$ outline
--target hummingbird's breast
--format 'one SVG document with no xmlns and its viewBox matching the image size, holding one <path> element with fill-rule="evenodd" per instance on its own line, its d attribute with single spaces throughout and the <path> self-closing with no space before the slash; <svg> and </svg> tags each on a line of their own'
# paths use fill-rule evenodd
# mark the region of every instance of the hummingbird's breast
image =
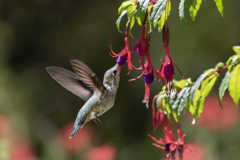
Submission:
<svg viewBox="0 0 240 160">
<path fill-rule="evenodd" d="M 113 107 L 115 100 L 116 93 L 115 92 L 107 91 L 101 98 L 99 101 L 98 105 L 96 105 L 95 110 L 96 108 L 97 115 L 98 117 L 105 113 L 106 112 L 111 108 Z"/>
</svg>

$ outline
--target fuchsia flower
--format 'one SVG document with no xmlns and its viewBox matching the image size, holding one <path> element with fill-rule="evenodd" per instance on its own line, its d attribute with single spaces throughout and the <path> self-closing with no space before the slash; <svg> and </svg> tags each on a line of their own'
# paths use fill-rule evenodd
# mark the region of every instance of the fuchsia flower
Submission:
<svg viewBox="0 0 240 160">
<path fill-rule="evenodd" d="M 164 113 L 159 111 L 159 115 L 157 123 L 158 123 L 157 126 L 153 126 L 156 127 L 157 127 L 160 120 L 162 127 L 163 132 L 164 130 L 165 139 L 162 139 L 158 140 L 152 136 L 148 134 L 148 136 L 152 138 L 157 144 L 153 143 L 153 145 L 161 149 L 164 149 L 166 153 L 166 155 L 165 156 L 169 158 L 171 154 L 171 159 L 175 159 L 175 155 L 176 151 L 177 150 L 179 154 L 179 159 L 183 160 L 183 155 L 184 151 L 194 152 L 200 154 L 200 153 L 193 148 L 192 145 L 188 144 L 187 145 L 184 141 L 184 137 L 187 135 L 182 135 L 182 132 L 180 128 L 180 121 L 178 121 L 178 128 L 177 132 L 178 136 L 178 139 L 175 143 L 174 137 L 174 133 L 172 129 L 172 123 L 170 118 L 169 124 L 169 128 L 168 129 L 167 122 L 167 116 L 163 114 Z M 154 122 L 154 118 L 155 120 L 157 119 L 155 111 L 153 111 L 153 125 L 156 125 L 156 122 Z M 158 95 L 154 97 L 155 98 L 159 96 Z M 155 130 L 157 128 L 154 128 L 154 132 Z M 154 101 L 156 99 L 152 100 Z M 153 106 L 152 106 L 153 108 L 155 107 Z M 187 149 L 184 148 L 186 147 Z M 158 113 L 157 114 L 158 116 Z M 158 145 L 159 144 L 161 145 Z"/>
<path fill-rule="evenodd" d="M 158 127 L 158 125 L 159 125 L 162 120 L 163 122 L 163 116 L 162 118 L 161 113 L 157 108 L 157 112 L 155 112 L 155 108 L 154 104 L 157 97 L 158 99 L 159 95 L 155 95 L 154 99 L 153 97 L 152 106 L 152 115 L 153 127 L 154 133 L 155 131 Z"/>
<path fill-rule="evenodd" d="M 164 127 L 166 126 L 166 120 L 164 116 L 164 113 L 158 109 L 157 110 L 155 113 L 155 106 L 154 106 L 156 98 L 160 97 L 158 96 L 160 95 L 155 95 L 154 99 L 153 97 L 152 106 L 152 113 L 153 129 L 154 133 L 155 131 L 158 127 L 161 122 L 162 128 L 164 131 Z"/>
<path fill-rule="evenodd" d="M 111 52 L 110 55 L 113 57 L 118 57 L 117 62 L 119 65 L 119 73 L 120 73 L 122 65 L 124 65 L 127 60 L 128 64 L 128 70 L 129 70 L 128 74 L 129 74 L 132 67 L 132 54 L 129 47 L 129 40 L 128 36 L 129 34 L 129 30 L 131 22 L 130 22 L 127 29 L 125 33 L 125 40 L 124 38 L 125 43 L 125 47 L 121 52 L 117 54 L 112 50 L 112 46 L 110 44 L 110 48 Z"/>
<path fill-rule="evenodd" d="M 175 141 L 175 144 L 177 147 L 179 155 L 179 158 L 182 159 L 183 157 L 183 152 L 186 151 L 194 152 L 200 154 L 202 153 L 200 153 L 192 147 L 192 145 L 184 143 L 184 138 L 186 135 L 187 134 L 182 135 L 182 132 L 180 128 L 180 123 L 178 120 L 178 131 L 177 129 L 178 139 L 176 143 Z M 183 149 L 186 147 L 187 147 L 187 149 Z"/>
<path fill-rule="evenodd" d="M 142 23 L 142 33 L 141 37 L 137 43 L 136 44 L 132 52 L 133 54 L 136 50 L 137 51 L 140 59 L 141 65 L 141 67 L 139 68 L 143 69 L 144 67 L 144 57 L 148 49 L 147 50 L 148 45 L 147 42 L 146 27 L 146 21 L 148 16 L 148 12 L 146 12 L 145 17 Z M 135 69 L 137 69 L 136 67 Z"/>
<path fill-rule="evenodd" d="M 170 154 L 175 154 L 176 148 L 174 137 L 174 134 L 172 130 L 172 125 L 171 120 L 169 124 L 170 128 L 170 129 L 168 128 L 167 123 L 167 115 L 166 117 L 162 111 L 161 113 L 158 109 L 160 116 L 160 120 L 162 127 L 163 132 L 164 130 L 165 139 L 162 139 L 158 140 L 152 136 L 148 134 L 148 136 L 152 138 L 154 141 L 158 143 L 158 144 L 153 143 L 153 145 L 161 149 L 164 149 L 166 153 L 166 157 L 170 157 Z M 155 114 L 155 112 L 151 112 L 153 113 L 154 116 Z M 154 128 L 154 132 L 155 130 L 157 128 Z M 154 99 L 156 97 L 155 95 Z M 155 127 L 157 127 L 156 125 Z M 161 145 L 158 145 L 159 144 Z M 162 145 L 164 146 L 161 146 Z"/>
<path fill-rule="evenodd" d="M 144 57 L 146 53 L 147 49 L 147 45 L 145 35 L 146 29 L 145 25 L 143 25 L 142 30 L 142 35 L 138 42 L 136 44 L 132 52 L 133 54 L 136 50 L 138 53 L 139 58 L 140 56 L 141 68 L 145 67 L 144 66 Z"/>
<path fill-rule="evenodd" d="M 178 136 L 178 139 L 175 143 L 174 136 L 174 131 L 173 133 L 171 118 L 169 122 L 169 127 L 168 129 L 167 121 L 168 119 L 166 115 L 164 115 L 164 113 L 158 110 L 157 109 L 157 113 L 155 113 L 154 103 L 155 99 L 160 95 L 156 95 L 153 100 L 152 107 L 152 113 L 154 132 L 160 123 L 161 122 L 163 132 L 164 130 L 165 139 L 162 139 L 158 140 L 152 136 L 150 135 L 147 136 L 151 137 L 155 142 L 159 143 L 157 144 L 153 143 L 153 145 L 161 149 L 164 149 L 166 153 L 166 155 L 165 156 L 169 158 L 171 154 L 171 159 L 175 159 L 175 155 L 176 151 L 177 150 L 179 154 L 179 159 L 183 159 L 183 153 L 184 151 L 188 151 L 198 153 L 193 147 L 189 144 L 184 143 L 184 139 L 185 135 L 186 134 L 182 135 L 182 132 L 180 128 L 180 122 L 178 119 L 178 128 L 177 132 Z M 187 149 L 183 149 L 186 147 L 187 147 Z"/>
<path fill-rule="evenodd" d="M 162 64 L 160 70 L 160 75 L 161 77 L 165 77 L 166 79 L 166 84 L 167 86 L 168 82 L 172 82 L 173 80 L 174 68 L 172 62 L 172 60 L 169 53 L 168 47 L 164 45 L 164 48 L 166 52 L 166 56 L 164 61 L 161 60 Z"/>
<path fill-rule="evenodd" d="M 147 58 L 146 62 L 144 66 L 144 71 L 143 71 L 145 83 L 145 93 L 144 97 L 143 102 L 144 104 L 145 102 L 148 109 L 148 105 L 150 93 L 151 82 L 152 83 L 154 79 L 154 70 L 155 70 L 153 66 L 152 65 L 150 57 L 150 53 L 147 53 Z"/>
<path fill-rule="evenodd" d="M 145 84 L 145 93 L 143 101 L 144 104 L 145 102 L 148 109 L 148 105 L 150 93 L 151 82 L 152 83 L 154 79 L 154 72 L 158 73 L 156 69 L 153 66 L 151 62 L 150 51 L 150 35 L 149 37 L 149 42 L 147 46 L 146 59 L 146 61 L 142 68 L 143 70 L 142 74 L 136 78 L 134 79 L 128 80 L 131 81 L 138 79 L 143 76 L 144 76 Z"/>
<path fill-rule="evenodd" d="M 181 72 L 175 63 L 172 59 L 169 53 L 169 47 L 168 49 L 169 39 L 169 31 L 168 26 L 166 30 L 165 31 L 165 27 L 164 25 L 163 32 L 163 39 L 164 47 L 166 54 L 165 60 L 163 62 L 161 59 L 162 64 L 160 69 L 159 71 L 160 77 L 165 77 L 166 79 L 166 86 L 167 90 L 170 89 L 172 89 L 173 85 L 172 80 L 173 82 L 173 77 L 174 71 L 173 62 L 174 64 L 183 78 L 184 78 Z M 169 87 L 167 87 L 167 86 L 169 82 Z M 164 82 L 163 79 L 162 81 Z"/>
<path fill-rule="evenodd" d="M 109 54 L 113 57 L 118 57 L 117 62 L 119 65 L 119 73 L 120 73 L 122 65 L 124 65 L 127 60 L 128 64 L 128 70 L 129 70 L 128 74 L 129 74 L 132 67 L 132 54 L 129 48 L 129 38 L 126 36 L 124 40 L 125 40 L 125 48 L 118 54 L 115 53 L 112 49 L 111 44 L 110 47 L 111 51 L 113 55 Z M 126 32 L 127 34 L 127 31 Z"/>
<path fill-rule="evenodd" d="M 157 144 L 153 143 L 153 145 L 161 149 L 164 149 L 166 153 L 166 155 L 165 153 L 166 157 L 169 157 L 172 152 L 175 152 L 176 146 L 174 140 L 173 132 L 171 130 L 171 133 L 166 125 L 164 128 L 164 131 L 165 139 L 162 139 L 162 138 L 158 140 L 152 136 L 148 134 L 149 137 L 153 139 L 156 143 L 159 143 Z M 161 145 L 158 145 L 159 144 Z M 162 145 L 164 146 L 161 146 Z"/>
</svg>

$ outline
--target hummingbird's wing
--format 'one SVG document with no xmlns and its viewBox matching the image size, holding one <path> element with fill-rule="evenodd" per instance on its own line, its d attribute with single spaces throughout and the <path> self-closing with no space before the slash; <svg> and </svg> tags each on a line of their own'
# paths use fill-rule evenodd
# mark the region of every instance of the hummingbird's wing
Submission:
<svg viewBox="0 0 240 160">
<path fill-rule="evenodd" d="M 84 83 L 92 92 L 96 91 L 100 92 L 99 93 L 101 97 L 102 92 L 103 94 L 105 89 L 106 91 L 106 89 L 102 82 L 92 70 L 83 62 L 79 60 L 73 59 L 71 60 L 70 61 L 73 68 L 76 73 Z"/>
<path fill-rule="evenodd" d="M 48 67 L 46 68 L 48 73 L 50 74 L 50 76 L 62 86 L 73 93 L 81 98 L 86 101 L 92 96 L 93 92 L 85 83 L 83 78 L 83 80 L 76 74 L 72 72 L 65 69 L 58 67 L 54 67 L 54 66 L 52 67 Z"/>
</svg>

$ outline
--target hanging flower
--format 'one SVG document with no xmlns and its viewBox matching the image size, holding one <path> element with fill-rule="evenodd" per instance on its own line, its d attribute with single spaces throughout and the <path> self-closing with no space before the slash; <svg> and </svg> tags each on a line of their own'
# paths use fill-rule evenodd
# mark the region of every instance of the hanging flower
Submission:
<svg viewBox="0 0 240 160">
<path fill-rule="evenodd" d="M 148 109 L 148 105 L 150 93 L 151 82 L 152 83 L 154 79 L 154 72 L 158 73 L 157 72 L 157 71 L 153 66 L 151 62 L 150 51 L 150 35 L 148 39 L 149 41 L 149 42 L 147 46 L 146 59 L 146 61 L 143 67 L 142 66 L 143 71 L 141 75 L 134 79 L 128 80 L 131 81 L 138 79 L 143 76 L 144 76 L 145 84 L 145 93 L 143 101 L 144 104 L 145 102 Z"/>
<path fill-rule="evenodd" d="M 112 50 L 112 46 L 110 44 L 110 48 L 111 52 L 110 55 L 113 57 L 118 57 L 117 62 L 119 65 L 119 69 L 118 67 L 119 73 L 120 73 L 122 65 L 124 65 L 127 60 L 128 64 L 128 71 L 129 69 L 128 74 L 129 74 L 132 67 L 132 54 L 129 47 L 129 37 L 128 39 L 130 25 L 131 23 L 131 21 L 130 21 L 125 33 L 125 40 L 124 38 L 125 43 L 125 47 L 121 52 L 117 54 Z"/>
<path fill-rule="evenodd" d="M 150 70 L 152 70 L 152 71 L 148 72 L 147 71 L 144 75 L 145 85 L 145 93 L 144 98 L 142 102 L 143 102 L 144 104 L 145 102 L 148 109 L 148 104 L 150 95 L 150 91 L 151 83 L 153 82 L 154 78 L 153 72 L 152 67 Z"/>
<path fill-rule="evenodd" d="M 136 44 L 132 52 L 133 54 L 136 50 L 138 53 L 139 58 L 140 56 L 141 68 L 145 67 L 144 66 L 144 57 L 146 53 L 147 47 L 147 45 L 145 35 L 146 29 L 145 25 L 143 25 L 142 30 L 142 35 L 138 42 Z"/>
<path fill-rule="evenodd" d="M 164 129 L 164 131 L 165 139 L 162 139 L 162 138 L 159 140 L 158 140 L 152 136 L 148 134 L 149 137 L 153 139 L 156 143 L 159 143 L 157 144 L 153 143 L 153 145 L 161 149 L 164 149 L 166 153 L 166 155 L 165 153 L 166 157 L 170 157 L 170 154 L 173 152 L 175 152 L 176 146 L 174 140 L 172 140 L 171 135 L 170 135 L 168 127 L 166 126 Z M 159 144 L 161 145 L 158 145 Z M 164 146 L 161 146 L 162 145 Z"/>
<path fill-rule="evenodd" d="M 146 23 L 148 15 L 148 12 L 146 12 L 145 17 L 142 23 L 142 33 L 141 37 L 137 43 L 136 44 L 133 50 L 132 51 L 133 54 L 136 50 L 138 53 L 138 55 L 140 59 L 141 65 L 140 69 L 143 69 L 144 67 L 144 57 L 148 49 L 146 48 L 148 47 L 147 40 L 146 27 Z M 137 69 L 136 67 L 135 69 Z"/>
<path fill-rule="evenodd" d="M 186 151 L 194 152 L 200 154 L 202 153 L 200 153 L 192 147 L 192 145 L 184 143 L 184 137 L 187 135 L 183 134 L 185 135 L 182 135 L 182 132 L 180 128 L 180 121 L 178 121 L 178 131 L 177 129 L 178 138 L 177 142 L 175 142 L 176 147 L 177 145 L 177 149 L 179 154 L 179 158 L 182 159 L 183 157 L 183 152 Z M 187 149 L 183 149 L 186 147 L 187 147 Z"/>
<path fill-rule="evenodd" d="M 162 64 L 160 70 L 160 75 L 161 77 L 165 77 L 166 79 L 166 87 L 168 83 L 173 81 L 174 68 L 172 62 L 172 60 L 169 53 L 168 48 L 167 46 L 164 46 L 166 52 L 166 56 L 164 61 L 161 60 Z"/>
<path fill-rule="evenodd" d="M 174 64 L 183 78 L 184 78 L 181 72 L 175 63 L 172 59 L 169 53 L 169 47 L 168 49 L 169 39 L 169 31 L 168 26 L 166 30 L 164 25 L 163 32 L 163 39 L 164 47 L 166 54 L 165 60 L 163 62 L 161 59 L 162 64 L 158 74 L 159 74 L 159 77 L 165 77 L 166 79 L 166 89 L 169 90 L 169 89 L 171 90 L 173 86 L 173 81 L 174 69 L 173 64 Z M 169 83 L 169 87 L 168 85 Z"/>
<path fill-rule="evenodd" d="M 157 112 L 155 112 L 155 106 L 154 106 L 156 98 L 160 97 L 158 96 L 160 95 L 155 95 L 152 102 L 152 115 L 153 127 L 154 133 L 155 131 L 158 127 L 159 123 L 160 125 L 161 119 L 161 114 L 159 110 L 157 108 Z"/>
<path fill-rule="evenodd" d="M 129 38 L 127 37 L 125 37 L 125 48 L 118 54 L 117 54 L 112 50 L 112 46 L 110 44 L 110 47 L 112 55 L 110 54 L 112 57 L 118 57 L 117 62 L 119 65 L 119 73 L 120 73 L 122 65 L 124 65 L 127 60 L 128 64 L 128 70 L 129 70 L 128 74 L 129 74 L 132 67 L 132 54 L 129 48 Z"/>
<path fill-rule="evenodd" d="M 175 142 L 174 135 L 174 133 L 172 129 L 172 125 L 171 118 L 170 118 L 169 124 L 170 130 L 169 128 L 169 133 L 170 139 L 174 142 Z M 173 151 L 172 149 L 171 153 L 170 151 L 171 157 L 171 159 L 175 159 L 176 147 L 176 145 Z M 172 117 L 172 111 L 171 113 L 171 117 Z"/>
<path fill-rule="evenodd" d="M 157 110 L 156 112 L 155 110 L 155 106 L 154 106 L 156 98 L 160 97 L 159 96 L 159 94 L 157 95 L 155 95 L 154 99 L 153 97 L 152 106 L 152 113 L 153 129 L 154 133 L 155 131 L 158 127 L 161 122 L 162 127 L 163 131 L 165 127 L 167 123 L 166 124 L 167 120 L 166 117 L 165 117 L 163 112 L 158 109 Z M 161 107 L 160 105 L 159 107 Z"/>
</svg>

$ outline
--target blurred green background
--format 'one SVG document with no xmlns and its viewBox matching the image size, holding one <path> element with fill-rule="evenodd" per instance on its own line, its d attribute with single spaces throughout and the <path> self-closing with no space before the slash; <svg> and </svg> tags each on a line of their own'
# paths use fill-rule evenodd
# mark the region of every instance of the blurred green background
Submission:
<svg viewBox="0 0 240 160">
<path fill-rule="evenodd" d="M 121 79 L 114 107 L 100 118 L 104 126 L 97 126 L 94 122 L 90 122 L 86 131 L 91 130 L 90 140 L 83 144 L 74 144 L 73 150 L 64 148 L 71 143 L 85 139 L 84 135 L 79 132 L 78 138 L 69 140 L 65 139 L 64 144 L 62 139 L 68 138 L 74 120 L 84 101 L 63 88 L 54 81 L 45 70 L 46 66 L 59 66 L 71 70 L 69 59 L 80 59 L 90 66 L 95 73 L 102 79 L 105 71 L 115 64 L 116 60 L 109 55 L 110 45 L 117 54 L 124 48 L 124 34 L 117 31 L 115 22 L 118 17 L 117 10 L 123 0 L 106 0 L 102 1 L 94 0 L 89 1 L 77 0 L 0 0 L 0 116 L 0 160 L 27 160 L 27 157 L 20 159 L 25 152 L 15 151 L 15 146 L 25 144 L 32 154 L 29 159 L 50 160 L 90 160 L 88 153 L 94 149 L 107 145 L 114 160 L 149 160 L 163 159 L 164 151 L 152 146 L 152 139 L 146 135 L 151 134 L 158 139 L 164 136 L 160 128 L 154 134 L 152 127 L 151 110 L 146 108 L 142 101 L 144 94 L 144 82 L 142 78 L 133 82 L 127 80 L 137 77 L 142 72 L 134 70 L 127 76 L 127 65 L 123 66 L 121 73 Z M 178 9 L 179 1 L 172 1 L 172 10 L 169 18 L 170 38 L 170 54 L 186 78 L 190 77 L 194 80 L 205 70 L 215 66 L 220 61 L 225 62 L 233 53 L 232 46 L 240 44 L 240 9 L 240 0 L 226 1 L 224 7 L 224 17 L 221 16 L 213 1 L 203 1 L 194 23 L 188 16 L 188 28 L 178 18 Z M 181 118 L 182 131 L 187 134 L 186 141 L 199 144 L 203 153 L 200 159 L 213 160 L 240 159 L 240 124 L 238 120 L 239 113 L 238 108 L 233 105 L 231 101 L 226 100 L 224 110 L 216 111 L 219 107 L 208 112 L 207 118 L 216 117 L 205 123 L 214 122 L 213 126 L 222 124 L 226 119 L 231 118 L 233 113 L 238 113 L 234 121 L 222 129 L 213 129 L 199 122 L 195 125 L 191 125 L 191 118 L 185 114 Z M 156 69 L 160 68 L 160 59 L 166 58 L 161 39 L 161 35 L 156 29 L 151 38 L 152 45 L 151 50 L 152 62 Z M 132 31 L 134 38 L 130 38 L 130 47 L 132 50 L 141 35 L 141 29 L 136 23 Z M 163 83 L 155 81 L 151 88 L 151 99 L 160 91 Z M 217 101 L 216 93 L 220 82 L 220 77 L 211 93 L 213 98 L 208 101 Z M 137 52 L 133 56 L 133 62 L 135 66 L 139 66 Z M 123 17 L 120 30 L 125 31 L 126 17 Z M 70 124 L 70 128 L 66 135 L 62 136 L 65 128 Z M 182 78 L 176 70 L 175 79 Z M 6 126 L 8 122 L 12 129 L 8 130 Z M 227 109 L 235 111 L 227 113 Z M 211 116 L 218 113 L 220 116 Z M 20 154 L 14 157 L 15 152 Z M 106 156 L 103 160 L 107 160 Z"/>
</svg>

